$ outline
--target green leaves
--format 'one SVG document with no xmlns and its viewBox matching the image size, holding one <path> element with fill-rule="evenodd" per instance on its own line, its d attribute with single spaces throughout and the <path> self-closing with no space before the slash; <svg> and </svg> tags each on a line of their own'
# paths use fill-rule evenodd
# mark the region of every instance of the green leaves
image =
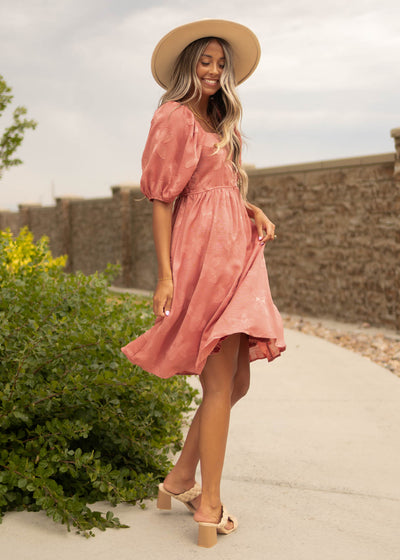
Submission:
<svg viewBox="0 0 400 560">
<path fill-rule="evenodd" d="M 17 158 L 11 158 L 14 153 L 21 144 L 26 130 L 29 129 L 35 129 L 37 125 L 35 120 L 23 118 L 27 113 L 27 109 L 23 106 L 19 106 L 13 111 L 12 124 L 5 129 L 0 139 L 0 180 L 2 176 L 3 170 L 16 165 L 19 165 L 23 162 Z M 12 101 L 11 89 L 6 83 L 3 77 L 0 74 L 0 117 L 5 109 Z"/>
<path fill-rule="evenodd" d="M 66 275 L 63 269 L 65 259 L 52 259 L 46 239 L 33 243 L 31 234 L 24 229 L 16 239 L 8 231 L 0 233 L 0 515 L 11 509 L 45 510 L 53 520 L 75 528 L 86 536 L 92 535 L 92 528 L 122 527 L 111 512 L 104 514 L 91 510 L 88 504 L 106 500 L 113 505 L 123 501 L 135 504 L 155 495 L 157 483 L 170 469 L 170 457 L 181 445 L 181 421 L 191 405 L 194 393 L 183 377 L 162 380 L 131 365 L 119 350 L 122 346 L 145 331 L 153 322 L 150 302 L 146 299 L 110 293 L 108 286 L 116 268 L 109 267 L 105 273 L 87 277 L 82 274 Z"/>
</svg>

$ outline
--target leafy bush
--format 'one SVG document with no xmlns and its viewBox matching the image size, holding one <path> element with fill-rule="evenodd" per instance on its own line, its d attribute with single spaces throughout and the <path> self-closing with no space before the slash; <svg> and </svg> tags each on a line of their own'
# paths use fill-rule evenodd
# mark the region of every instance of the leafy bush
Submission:
<svg viewBox="0 0 400 560">
<path fill-rule="evenodd" d="M 43 510 L 56 521 L 74 527 L 86 536 L 93 535 L 92 528 L 123 527 L 111 511 L 104 515 L 86 505 L 105 500 L 114 505 L 122 501 L 135 504 L 155 495 L 156 483 L 164 477 L 170 467 L 169 455 L 179 450 L 181 443 L 181 422 L 190 407 L 195 393 L 182 376 L 177 376 L 167 381 L 145 372 L 129 363 L 119 348 L 146 330 L 153 322 L 149 299 L 111 294 L 108 287 L 115 270 L 110 267 L 105 273 L 88 276 L 81 274 L 68 275 L 63 272 L 64 258 L 52 259 L 46 239 L 34 244 L 30 233 L 24 229 L 16 239 L 8 232 L 0 233 L 0 515 L 12 509 Z"/>
</svg>

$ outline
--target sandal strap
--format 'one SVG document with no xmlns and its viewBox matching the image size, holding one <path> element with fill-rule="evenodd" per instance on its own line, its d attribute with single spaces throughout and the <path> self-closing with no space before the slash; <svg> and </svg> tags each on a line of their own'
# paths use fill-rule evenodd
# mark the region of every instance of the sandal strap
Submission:
<svg viewBox="0 0 400 560">
<path fill-rule="evenodd" d="M 223 505 L 222 506 L 221 517 L 220 521 L 216 527 L 218 533 L 225 534 L 229 534 L 235 530 L 236 530 L 238 526 L 238 522 L 236 518 L 228 513 L 225 509 Z M 227 531 L 226 526 L 229 521 L 233 523 L 233 527 Z"/>
<path fill-rule="evenodd" d="M 222 504 L 221 519 L 217 526 L 217 529 L 224 529 L 229 520 L 229 515 L 226 511 L 223 505 Z"/>
<path fill-rule="evenodd" d="M 178 500 L 184 503 L 190 502 L 196 498 L 202 493 L 201 486 L 196 482 L 192 488 L 180 494 L 173 494 L 173 497 Z"/>
</svg>

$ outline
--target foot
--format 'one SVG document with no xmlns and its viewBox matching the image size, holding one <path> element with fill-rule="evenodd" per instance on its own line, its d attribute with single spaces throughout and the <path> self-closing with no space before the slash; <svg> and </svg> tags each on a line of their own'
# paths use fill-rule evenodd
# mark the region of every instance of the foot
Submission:
<svg viewBox="0 0 400 560">
<path fill-rule="evenodd" d="M 197 522 L 201 522 L 212 523 L 217 524 L 221 522 L 222 516 L 222 505 L 216 508 L 205 508 L 199 505 L 199 507 L 194 515 L 194 520 Z M 223 526 L 226 531 L 231 531 L 234 527 L 233 521 L 228 517 L 227 523 Z"/>
<path fill-rule="evenodd" d="M 185 492 L 189 490 L 194 486 L 195 482 L 194 478 L 185 480 L 177 478 L 171 470 L 165 479 L 163 483 L 164 487 L 167 491 L 177 495 Z M 201 496 L 198 496 L 191 501 L 191 503 L 196 510 L 200 505 L 201 500 Z"/>
</svg>

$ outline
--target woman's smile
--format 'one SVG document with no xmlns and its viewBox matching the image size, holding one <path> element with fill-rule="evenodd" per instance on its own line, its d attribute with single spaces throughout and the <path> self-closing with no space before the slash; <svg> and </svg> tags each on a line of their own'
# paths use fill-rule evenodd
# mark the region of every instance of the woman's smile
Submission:
<svg viewBox="0 0 400 560">
<path fill-rule="evenodd" d="M 216 93 L 220 88 L 220 78 L 224 69 L 225 63 L 225 59 L 223 50 L 221 44 L 215 40 L 211 40 L 200 58 L 196 68 L 196 73 L 202 84 L 202 93 L 207 97 Z"/>
</svg>

